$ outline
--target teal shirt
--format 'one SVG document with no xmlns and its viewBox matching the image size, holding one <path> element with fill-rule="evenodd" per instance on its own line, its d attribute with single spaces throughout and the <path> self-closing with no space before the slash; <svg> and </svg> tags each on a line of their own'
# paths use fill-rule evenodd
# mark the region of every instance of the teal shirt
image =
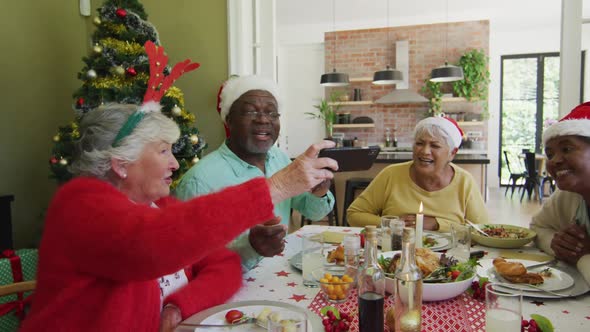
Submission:
<svg viewBox="0 0 590 332">
<path fill-rule="evenodd" d="M 286 166 L 291 162 L 288 156 L 274 145 L 268 152 L 265 163 L 266 175 L 257 167 L 247 163 L 234 154 L 224 142 L 220 147 L 203 158 L 184 175 L 175 190 L 175 196 L 182 200 L 187 200 L 193 197 L 202 195 L 217 191 L 226 187 L 243 183 L 253 178 L 263 176 L 267 178 Z M 281 217 L 281 223 L 288 225 L 291 214 L 291 209 L 295 209 L 307 218 L 313 220 L 320 220 L 332 210 L 334 203 L 333 193 L 328 192 L 326 196 L 320 198 L 308 192 L 275 204 L 274 214 Z M 250 245 L 248 237 L 248 230 L 232 241 L 227 247 L 241 255 L 243 268 L 248 270 L 255 266 L 262 258 Z"/>
</svg>

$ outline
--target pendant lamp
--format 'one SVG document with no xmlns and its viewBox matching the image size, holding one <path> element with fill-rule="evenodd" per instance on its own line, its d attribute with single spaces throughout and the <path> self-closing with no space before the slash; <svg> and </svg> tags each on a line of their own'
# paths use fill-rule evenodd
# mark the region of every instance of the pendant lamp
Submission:
<svg viewBox="0 0 590 332">
<path fill-rule="evenodd" d="M 372 83 L 376 85 L 390 85 L 402 82 L 403 80 L 403 76 L 402 72 L 396 69 L 392 69 L 388 63 L 385 70 L 377 71 L 374 74 L 373 81 Z M 389 0 L 386 0 L 387 8 L 387 48 L 390 44 L 389 33 Z"/>
<path fill-rule="evenodd" d="M 338 34 L 334 33 L 334 39 L 333 43 L 334 48 L 332 54 L 333 52 L 333 71 L 329 73 L 326 73 L 321 76 L 320 85 L 327 87 L 334 87 L 345 86 L 349 85 L 349 78 L 348 74 L 337 72 L 335 67 L 336 59 L 336 40 Z M 335 31 L 335 0 L 332 1 L 333 21 L 333 31 Z"/>
<path fill-rule="evenodd" d="M 432 69 L 430 81 L 433 82 L 451 82 L 460 80 L 464 79 L 464 76 L 462 67 L 451 65 L 450 66 L 446 60 L 447 56 L 448 26 L 448 0 L 446 0 L 446 23 L 445 46 L 445 65 Z"/>
</svg>

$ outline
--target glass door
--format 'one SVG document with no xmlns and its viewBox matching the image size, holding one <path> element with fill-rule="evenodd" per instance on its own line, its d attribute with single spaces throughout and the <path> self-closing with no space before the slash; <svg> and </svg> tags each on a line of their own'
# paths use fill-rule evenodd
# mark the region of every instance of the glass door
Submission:
<svg viewBox="0 0 590 332">
<path fill-rule="evenodd" d="M 559 68 L 560 64 L 559 53 L 545 53 L 543 54 L 515 55 L 502 57 L 501 104 L 500 143 L 500 173 L 501 185 L 508 184 L 510 173 L 507 167 L 504 151 L 507 152 L 512 172 L 517 173 L 524 171 L 524 164 L 520 157 L 524 150 L 542 153 L 541 140 L 543 128 L 557 119 L 558 115 L 559 93 Z"/>
<path fill-rule="evenodd" d="M 499 160 L 501 160 L 499 169 L 500 185 L 508 184 L 510 173 L 507 166 L 504 151 L 507 152 L 512 172 L 516 174 L 525 170 L 521 156 L 524 150 L 542 153 L 542 134 L 544 129 L 558 119 L 559 97 L 560 62 L 559 53 L 545 53 L 501 56 L 501 111 Z M 581 58 L 580 103 L 583 101 L 585 51 L 581 51 Z"/>
</svg>

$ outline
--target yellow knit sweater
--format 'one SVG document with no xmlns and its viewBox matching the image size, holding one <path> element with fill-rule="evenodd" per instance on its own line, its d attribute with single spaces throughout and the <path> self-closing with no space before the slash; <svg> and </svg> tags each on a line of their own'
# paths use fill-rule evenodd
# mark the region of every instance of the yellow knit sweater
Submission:
<svg viewBox="0 0 590 332">
<path fill-rule="evenodd" d="M 429 192 L 421 188 L 410 179 L 410 168 L 412 161 L 389 166 L 381 171 L 363 192 L 350 206 L 347 211 L 347 220 L 351 226 L 380 225 L 380 215 L 394 215 L 417 214 L 421 201 L 424 205 L 424 215 L 435 217 L 440 227 L 438 231 L 445 232 L 450 231 L 450 222 L 463 223 L 465 218 L 475 223 L 488 223 L 487 211 L 479 189 L 471 174 L 451 163 L 455 173 L 449 185 L 441 190 Z"/>
</svg>

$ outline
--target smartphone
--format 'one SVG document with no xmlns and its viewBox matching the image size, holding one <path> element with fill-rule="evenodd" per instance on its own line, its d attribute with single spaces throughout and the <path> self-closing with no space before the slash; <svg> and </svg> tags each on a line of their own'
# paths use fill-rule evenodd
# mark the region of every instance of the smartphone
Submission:
<svg viewBox="0 0 590 332">
<path fill-rule="evenodd" d="M 352 147 L 330 148 L 320 150 L 319 157 L 328 157 L 337 161 L 339 166 L 338 172 L 358 171 L 367 170 L 372 166 L 380 152 L 379 146 L 371 146 L 367 147 Z"/>
</svg>

